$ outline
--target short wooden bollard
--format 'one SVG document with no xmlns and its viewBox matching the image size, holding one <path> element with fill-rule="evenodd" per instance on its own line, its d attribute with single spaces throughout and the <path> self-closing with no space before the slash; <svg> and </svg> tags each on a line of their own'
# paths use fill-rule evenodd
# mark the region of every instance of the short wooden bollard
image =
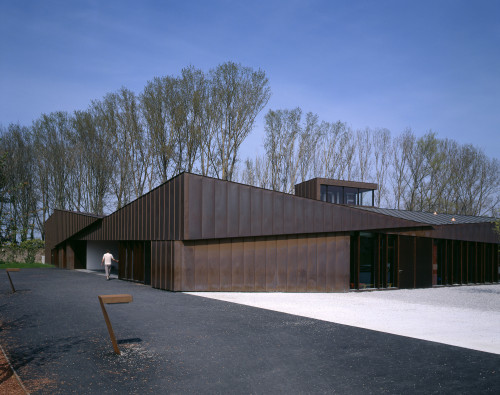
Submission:
<svg viewBox="0 0 500 395">
<path fill-rule="evenodd" d="M 104 305 L 109 304 L 128 303 L 132 302 L 132 295 L 126 294 L 117 294 L 115 295 L 100 295 L 98 296 L 104 317 L 108 330 L 113 346 L 114 352 L 119 355 L 121 354 L 119 349 L 117 343 L 110 321 L 106 310 Z"/>
<path fill-rule="evenodd" d="M 14 293 L 17 291 L 15 289 L 9 273 L 10 272 L 18 272 L 21 270 L 18 268 L 7 268 L 6 271 L 7 274 L 9 279 L 13 294 Z"/>
</svg>

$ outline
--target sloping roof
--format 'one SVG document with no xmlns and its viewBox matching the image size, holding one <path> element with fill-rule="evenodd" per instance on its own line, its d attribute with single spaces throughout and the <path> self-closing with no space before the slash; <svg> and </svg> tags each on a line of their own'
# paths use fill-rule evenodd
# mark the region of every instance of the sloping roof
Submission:
<svg viewBox="0 0 500 395">
<path fill-rule="evenodd" d="M 405 231 L 435 231 L 432 226 L 462 224 L 462 227 L 479 223 L 488 224 L 494 218 L 427 213 L 334 204 L 233 182 L 187 173 L 182 173 L 113 213 L 103 218 L 76 213 L 58 211 L 45 225 L 53 246 L 70 237 L 76 240 L 199 240 L 288 235 L 297 234 L 301 235 L 319 233 L 383 230 L 387 229 Z M 449 228 L 444 234 L 443 238 L 456 231 L 458 226 L 444 227 Z M 477 229 L 467 229 L 469 233 L 475 233 Z"/>
<path fill-rule="evenodd" d="M 356 206 L 359 208 L 367 211 L 374 212 L 385 215 L 404 219 L 431 225 L 440 225 L 461 224 L 484 223 L 494 222 L 496 218 L 489 217 L 473 216 L 457 215 L 437 213 L 411 211 L 392 209 L 368 207 Z M 456 221 L 451 221 L 453 217 Z"/>
<path fill-rule="evenodd" d="M 106 217 L 106 215 L 103 215 L 86 212 L 77 211 L 73 210 L 55 209 L 54 208 L 54 213 L 58 211 L 60 212 L 72 214 L 87 216 L 96 218 L 98 219 Z"/>
<path fill-rule="evenodd" d="M 89 213 L 55 209 L 51 216 L 46 221 L 44 225 L 46 238 L 45 240 L 46 246 L 46 250 L 48 251 L 56 245 L 77 233 L 81 230 L 90 226 L 90 225 L 102 220 L 104 216 Z"/>
</svg>

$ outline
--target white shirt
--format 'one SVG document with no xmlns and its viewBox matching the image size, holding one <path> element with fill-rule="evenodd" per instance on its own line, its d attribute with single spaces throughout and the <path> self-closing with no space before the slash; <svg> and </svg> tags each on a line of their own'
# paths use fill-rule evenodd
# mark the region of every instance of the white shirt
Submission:
<svg viewBox="0 0 500 395">
<path fill-rule="evenodd" d="M 104 261 L 105 265 L 111 265 L 112 263 L 112 259 L 114 259 L 113 255 L 110 253 L 105 253 L 103 256 Z"/>
</svg>

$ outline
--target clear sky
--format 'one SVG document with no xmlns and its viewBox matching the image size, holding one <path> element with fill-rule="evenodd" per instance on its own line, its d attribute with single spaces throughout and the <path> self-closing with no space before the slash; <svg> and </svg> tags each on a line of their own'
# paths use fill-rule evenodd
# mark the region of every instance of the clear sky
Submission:
<svg viewBox="0 0 500 395">
<path fill-rule="evenodd" d="M 179 75 L 183 67 L 192 65 L 205 71 L 229 60 L 264 70 L 269 78 L 272 95 L 245 147 L 244 156 L 253 156 L 262 149 L 263 116 L 269 109 L 300 108 L 319 114 L 322 120 L 347 122 L 352 128 L 386 127 L 395 135 L 410 126 L 418 136 L 430 130 L 437 132 L 440 138 L 450 138 L 480 147 L 491 157 L 500 157 L 500 0 L 432 0 L 314 1 L 274 0 L 138 1 L 0 0 L 0 124 L 19 123 L 27 125 L 44 113 L 85 109 L 92 101 L 124 86 L 139 94 L 147 81 L 157 76 Z"/>
</svg>

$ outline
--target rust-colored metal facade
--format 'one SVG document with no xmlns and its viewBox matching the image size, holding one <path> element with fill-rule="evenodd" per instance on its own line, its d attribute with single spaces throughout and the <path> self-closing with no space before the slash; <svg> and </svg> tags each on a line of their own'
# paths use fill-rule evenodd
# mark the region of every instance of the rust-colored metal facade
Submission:
<svg viewBox="0 0 500 395">
<path fill-rule="evenodd" d="M 364 211 L 354 207 L 333 204 L 241 184 L 189 174 L 184 174 L 186 189 L 184 220 L 186 221 L 184 229 L 184 240 L 203 239 L 300 234 L 310 234 L 330 232 L 345 232 L 357 230 L 403 228 L 420 228 L 426 224 Z"/>
<path fill-rule="evenodd" d="M 176 291 L 267 291 L 296 292 L 340 292 L 349 290 L 349 235 L 341 234 L 320 234 L 316 235 L 296 235 L 181 241 L 162 241 L 152 242 L 151 248 L 152 266 L 152 287 Z"/>
<path fill-rule="evenodd" d="M 68 251 L 66 251 L 66 245 L 65 241 L 81 230 L 100 220 L 104 217 L 85 213 L 75 212 L 60 210 L 54 210 L 54 213 L 47 220 L 44 225 L 45 237 L 45 253 L 46 259 L 52 262 L 64 267 L 75 269 L 74 260 L 71 258 L 74 254 L 72 244 L 68 243 Z M 66 267 L 66 253 L 70 256 L 70 265 Z M 57 250 L 53 249 L 58 245 L 60 246 Z M 77 261 L 77 268 L 79 266 Z M 78 249 L 80 247 L 74 247 Z"/>
<path fill-rule="evenodd" d="M 184 239 L 184 231 L 185 177 L 181 174 L 106 217 L 78 233 L 75 237 L 79 240 L 94 241 L 108 240 L 113 241 L 124 241 L 179 240 Z"/>
<path fill-rule="evenodd" d="M 84 221 L 78 213 L 57 212 L 46 222 L 47 248 L 55 252 L 51 259 L 58 267 L 71 268 L 81 267 L 85 243 L 93 241 L 117 242 L 119 249 L 119 278 L 142 282 L 157 288 L 175 291 L 272 291 L 295 292 L 342 292 L 359 286 L 351 284 L 350 275 L 356 263 L 356 244 L 352 241 L 357 232 L 376 232 L 379 239 L 393 235 L 397 240 L 397 270 L 404 270 L 389 284 L 408 288 L 433 285 L 433 240 L 458 238 L 463 242 L 489 242 L 493 236 L 487 224 L 436 226 L 363 210 L 350 206 L 339 205 L 187 173 L 182 173 L 114 213 L 102 218 L 87 216 Z M 318 196 L 320 186 L 329 180 L 315 179 L 297 186 L 300 196 Z M 387 286 L 384 272 L 379 267 L 374 283 L 379 287 Z M 365 188 L 367 183 L 349 183 L 349 186 Z M 490 249 L 493 255 L 498 245 L 494 241 Z M 492 274 L 492 279 L 498 281 L 498 274 Z"/>
<path fill-rule="evenodd" d="M 184 243 L 179 261 L 180 280 L 179 289 L 191 289 L 197 291 L 255 291 L 304 292 L 339 292 L 348 290 L 349 270 L 349 257 L 347 253 L 349 246 L 349 235 L 320 234 L 312 236 L 275 236 L 265 237 L 191 241 Z"/>
</svg>

